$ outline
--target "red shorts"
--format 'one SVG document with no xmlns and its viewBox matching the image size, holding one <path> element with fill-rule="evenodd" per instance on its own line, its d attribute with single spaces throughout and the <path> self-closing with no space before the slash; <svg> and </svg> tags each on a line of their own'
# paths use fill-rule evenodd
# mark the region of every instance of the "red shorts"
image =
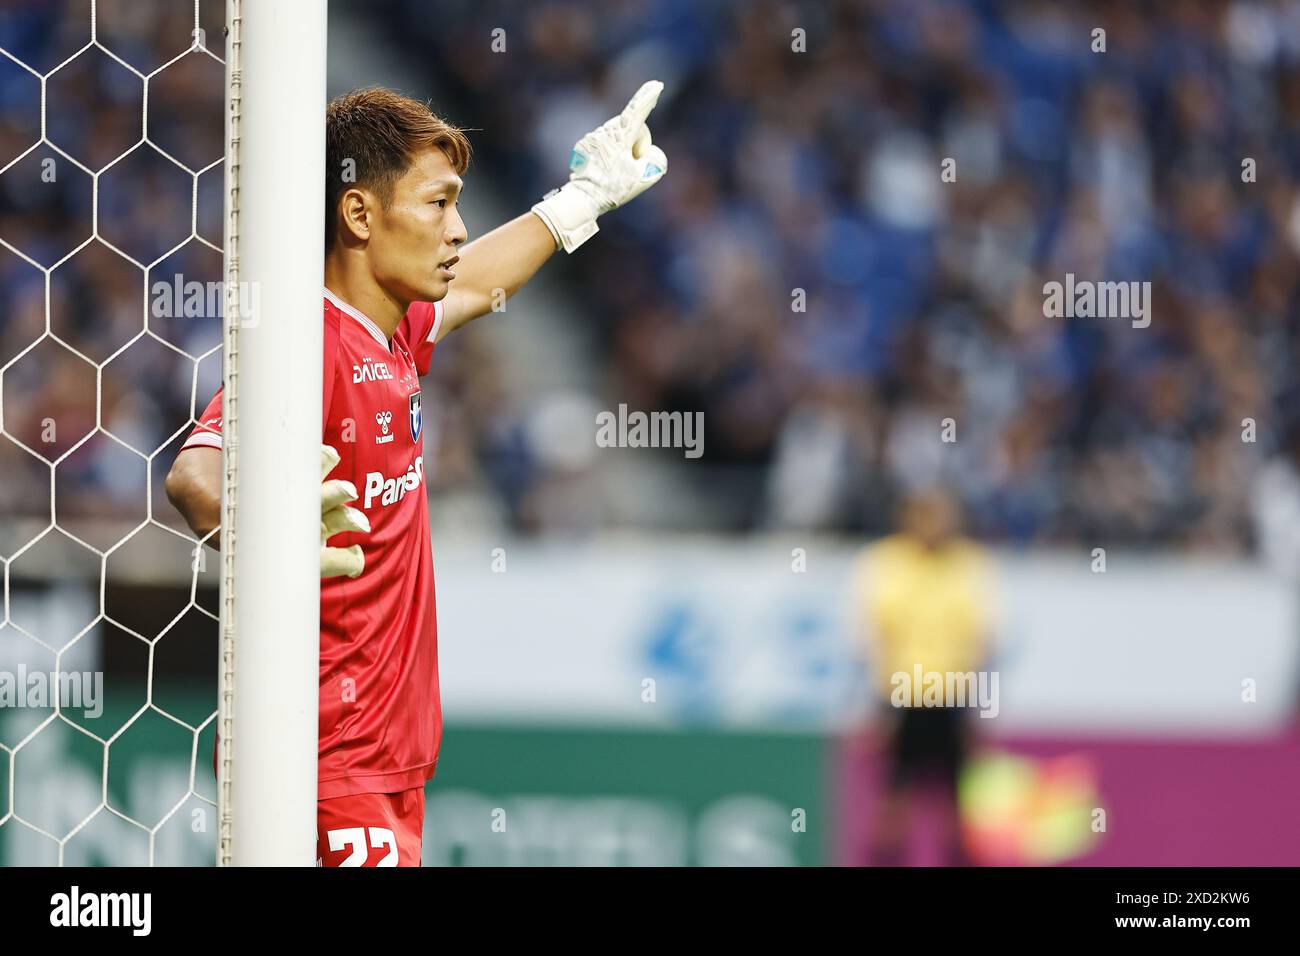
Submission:
<svg viewBox="0 0 1300 956">
<path fill-rule="evenodd" d="M 424 788 L 418 787 L 395 793 L 368 793 L 351 795 L 318 801 L 317 834 L 317 865 L 329 867 L 420 866 L 424 812 Z"/>
</svg>

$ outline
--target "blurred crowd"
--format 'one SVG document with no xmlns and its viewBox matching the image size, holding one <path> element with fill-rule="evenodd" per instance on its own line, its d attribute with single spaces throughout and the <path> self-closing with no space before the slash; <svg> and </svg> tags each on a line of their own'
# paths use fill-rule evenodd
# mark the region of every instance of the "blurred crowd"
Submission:
<svg viewBox="0 0 1300 956">
<path fill-rule="evenodd" d="M 1250 496 L 1259 467 L 1294 428 L 1300 243 L 1300 7 L 1270 2 L 1035 3 L 911 0 L 799 3 L 646 2 L 441 5 L 392 0 L 388 21 L 394 41 L 418 52 L 449 98 L 442 111 L 475 127 L 476 164 L 526 202 L 562 179 L 570 145 L 651 75 L 668 84 L 650 125 L 671 163 L 663 184 L 608 220 L 568 268 L 609 368 L 606 405 L 705 411 L 706 461 L 681 463 L 716 509 L 701 514 L 701 524 L 879 531 L 906 489 L 944 479 L 957 487 L 974 530 L 991 541 L 1119 541 L 1235 552 L 1252 547 Z M 1045 316 L 1043 284 L 1077 278 L 1151 282 L 1151 323 Z M 956 441 L 940 440 L 948 418 Z"/>
<path fill-rule="evenodd" d="M 784 3 L 671 0 L 440 3 L 377 0 L 354 9 L 426 70 L 438 113 L 473 130 L 467 204 L 480 176 L 522 209 L 564 179 L 570 147 L 650 76 L 667 84 L 650 126 L 671 161 L 664 183 L 602 222 L 600 237 L 549 267 L 575 293 L 573 323 L 589 336 L 602 370 L 598 407 L 704 412 L 705 457 L 659 456 L 688 491 L 691 525 L 703 529 L 806 528 L 857 533 L 887 530 L 896 500 L 938 480 L 954 486 L 976 535 L 1008 543 L 1087 542 L 1244 552 L 1256 546 L 1257 495 L 1300 496 L 1300 480 L 1260 477 L 1281 449 L 1300 442 L 1300 184 L 1300 8 L 1279 1 L 1055 3 L 911 0 Z M 165 278 L 220 279 L 220 220 L 221 66 L 199 49 L 150 79 L 149 141 L 100 176 L 99 225 L 103 237 Z M 487 489 L 486 517 L 526 531 L 566 523 L 574 510 L 547 511 L 557 476 L 528 424 L 530 400 L 511 385 L 486 337 L 451 337 L 431 376 L 431 496 Z M 150 318 L 150 334 L 103 367 L 102 423 L 131 446 L 158 454 L 156 488 L 187 420 L 220 382 L 218 318 Z M 142 82 L 112 57 L 90 50 L 49 80 L 49 140 L 96 171 L 141 137 Z M 95 242 L 53 271 L 48 298 L 51 327 L 91 360 L 102 363 L 139 330 L 147 289 L 140 268 Z M 90 178 L 44 144 L 0 176 L 0 237 L 48 267 L 90 235 Z M 48 340 L 4 374 L 4 430 L 55 457 L 95 425 L 95 368 Z M 192 44 L 193 4 L 102 2 L 100 42 L 145 74 Z M 70 508 L 111 514 L 137 508 L 144 461 L 101 435 L 59 465 Z M 88 3 L 0 4 L 0 46 L 44 73 L 87 41 Z M 1151 282 L 1150 326 L 1115 318 L 1049 318 L 1042 287 L 1066 278 Z M 43 275 L 0 246 L 0 364 L 38 337 L 46 319 Z M 8 163 L 39 138 L 39 82 L 0 57 L 0 162 Z M 0 511 L 44 513 L 50 492 L 46 470 L 0 435 Z M 203 0 L 199 22 L 219 38 L 222 3 Z M 40 444 L 48 418 L 61 424 L 57 442 Z M 41 179 L 46 158 L 58 168 L 57 186 Z"/>
<path fill-rule="evenodd" d="M 185 528 L 161 493 L 161 483 L 195 406 L 200 413 L 221 379 L 219 310 L 209 302 L 179 310 L 155 286 L 222 280 L 223 64 L 224 3 L 206 0 L 200 5 L 197 41 L 194 3 L 141 4 L 104 0 L 98 4 L 98 47 L 90 47 L 91 16 L 89 2 L 36 3 L 0 1 L 0 80 L 0 201 L 0 258 L 0 364 L 13 362 L 4 372 L 0 502 L 7 533 L 21 517 L 48 519 L 53 496 L 61 526 L 103 549 L 114 537 L 93 532 L 102 519 L 142 520 L 149 512 L 148 473 L 153 470 L 153 513 L 174 527 Z M 46 75 L 46 137 L 41 137 L 41 80 Z M 101 240 L 92 240 L 92 208 Z M 47 461 L 58 461 L 53 486 Z M 149 76 L 148 112 L 145 108 L 145 76 Z"/>
</svg>

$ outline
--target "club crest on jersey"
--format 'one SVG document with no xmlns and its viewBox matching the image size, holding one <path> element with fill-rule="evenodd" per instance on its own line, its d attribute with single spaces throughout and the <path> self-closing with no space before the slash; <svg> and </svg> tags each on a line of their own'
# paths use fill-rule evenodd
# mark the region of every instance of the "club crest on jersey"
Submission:
<svg viewBox="0 0 1300 956">
<path fill-rule="evenodd" d="M 409 414 L 409 418 L 412 441 L 418 440 L 421 430 L 421 393 L 418 391 L 411 394 L 408 398 Z"/>
</svg>

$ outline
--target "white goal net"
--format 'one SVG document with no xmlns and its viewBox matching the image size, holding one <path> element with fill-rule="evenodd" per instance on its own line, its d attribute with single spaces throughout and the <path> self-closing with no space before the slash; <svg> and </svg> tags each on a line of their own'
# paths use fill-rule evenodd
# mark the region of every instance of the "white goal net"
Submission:
<svg viewBox="0 0 1300 956">
<path fill-rule="evenodd" d="M 129 865 L 211 863 L 216 841 L 216 787 L 211 762 L 215 715 L 216 559 L 199 547 L 163 494 L 161 478 L 221 377 L 219 304 L 204 293 L 222 280 L 224 3 L 97 3 L 33 6 L 24 26 L 3 36 L 5 156 L 0 172 L 0 281 L 7 304 L 0 371 L 0 446 L 6 477 L 3 542 L 4 610 L 0 647 L 0 861 L 6 864 Z"/>
</svg>

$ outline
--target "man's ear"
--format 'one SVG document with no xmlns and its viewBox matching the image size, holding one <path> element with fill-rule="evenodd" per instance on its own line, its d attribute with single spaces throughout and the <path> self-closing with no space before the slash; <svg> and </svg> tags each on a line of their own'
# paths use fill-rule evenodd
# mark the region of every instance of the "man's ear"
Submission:
<svg viewBox="0 0 1300 956">
<path fill-rule="evenodd" d="M 361 188 L 350 188 L 344 192 L 340 199 L 339 211 L 342 221 L 342 229 L 355 240 L 363 242 L 368 240 L 370 233 L 369 214 L 373 197 Z"/>
</svg>

